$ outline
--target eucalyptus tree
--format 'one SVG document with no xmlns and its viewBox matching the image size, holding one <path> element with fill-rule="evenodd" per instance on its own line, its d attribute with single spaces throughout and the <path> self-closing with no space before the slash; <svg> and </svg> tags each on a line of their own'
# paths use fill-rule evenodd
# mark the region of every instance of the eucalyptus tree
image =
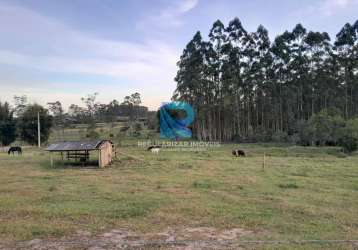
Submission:
<svg viewBox="0 0 358 250">
<path fill-rule="evenodd" d="M 323 108 L 327 108 L 327 98 L 329 98 L 327 91 L 326 92 L 328 86 L 326 85 L 329 81 L 329 68 L 327 68 L 327 61 L 331 54 L 332 47 L 329 43 L 330 39 L 329 35 L 325 32 L 322 33 L 318 32 L 314 32 L 310 31 L 305 38 L 305 40 L 307 60 L 309 64 L 308 73 L 308 80 L 310 83 L 310 94 L 311 98 L 310 102 L 311 106 L 311 115 L 313 115 Z"/>
<path fill-rule="evenodd" d="M 357 84 L 354 80 L 358 70 L 358 21 L 353 25 L 347 23 L 336 36 L 335 49 L 337 57 L 340 67 L 338 74 L 340 83 L 344 88 L 345 95 L 344 106 L 344 114 L 346 119 L 350 118 L 353 115 L 357 114 L 357 108 L 355 107 L 358 100 L 357 97 L 357 93 L 358 89 Z"/>
<path fill-rule="evenodd" d="M 320 121 L 325 121 L 325 113 L 320 111 L 337 109 L 344 114 L 346 120 L 358 114 L 358 20 L 354 25 L 346 24 L 338 34 L 333 46 L 327 33 L 307 31 L 301 24 L 297 24 L 292 31 L 286 31 L 276 37 L 271 44 L 266 28 L 260 25 L 255 32 L 247 32 L 238 18 L 234 18 L 226 27 L 219 19 L 214 23 L 208 35 L 208 41 L 204 40 L 198 31 L 185 48 L 178 64 L 179 69 L 176 76 L 177 87 L 173 95 L 173 99 L 185 100 L 194 106 L 197 118 L 193 126 L 194 132 L 198 139 L 217 140 L 229 140 L 235 138 L 253 139 L 261 134 L 272 135 L 276 133 L 284 138 L 295 134 L 302 137 L 300 141 L 305 141 L 315 135 L 311 128 L 313 123 L 311 118 L 318 114 L 323 117 Z"/>
<path fill-rule="evenodd" d="M 249 41 L 248 34 L 242 25 L 241 21 L 237 18 L 234 18 L 229 24 L 226 30 L 228 34 L 228 61 L 226 67 L 228 75 L 225 77 L 228 79 L 232 79 L 232 83 L 233 95 L 235 100 L 236 112 L 236 127 L 237 125 L 236 134 L 238 135 L 247 134 L 249 124 L 247 122 L 249 119 L 249 114 L 244 112 L 248 110 L 248 109 L 245 110 L 245 104 L 247 105 L 248 101 L 247 97 L 248 95 L 244 77 L 247 65 L 247 49 Z"/>
<path fill-rule="evenodd" d="M 286 31 L 281 35 L 276 38 L 272 46 L 271 50 L 273 54 L 273 62 L 272 66 L 273 70 L 272 79 L 271 100 L 272 110 L 272 114 L 271 129 L 275 132 L 284 130 L 284 102 L 288 100 L 292 101 L 295 100 L 291 98 L 287 98 L 288 91 L 284 91 L 284 89 L 291 88 L 290 83 L 292 83 L 294 79 L 294 74 L 300 66 L 299 59 L 301 59 L 298 52 L 296 58 L 294 54 L 295 50 L 300 48 L 299 44 L 292 42 L 295 40 L 295 36 L 293 33 Z M 284 92 L 286 93 L 286 98 L 284 98 Z M 288 110 L 287 105 L 285 110 Z"/>
<path fill-rule="evenodd" d="M 260 127 L 261 129 L 265 129 L 265 111 L 271 111 L 267 109 L 267 101 L 266 99 L 269 92 L 271 82 L 270 75 L 272 69 L 272 65 L 273 59 L 270 49 L 270 40 L 268 35 L 268 31 L 261 24 L 255 33 L 251 34 L 254 44 L 255 44 L 254 59 L 251 72 L 252 74 L 252 81 L 254 86 L 253 93 L 255 100 L 254 99 L 255 107 L 255 131 Z"/>
<path fill-rule="evenodd" d="M 194 134 L 195 133 L 199 139 L 209 139 L 207 138 L 203 138 L 202 130 L 200 124 L 200 120 L 202 119 L 201 114 L 197 112 L 197 103 L 202 102 L 205 96 L 202 90 L 205 88 L 205 84 L 207 81 L 207 76 L 208 70 L 207 66 L 204 62 L 205 56 L 205 44 L 202 39 L 200 32 L 197 32 L 194 36 L 192 40 L 188 43 L 182 54 L 178 63 L 177 64 L 179 69 L 175 78 L 175 80 L 177 83 L 177 87 L 174 93 L 173 98 L 175 100 L 182 100 L 187 102 L 193 105 L 197 115 L 197 118 L 193 125 Z"/>
<path fill-rule="evenodd" d="M 210 129 L 216 131 L 214 132 L 216 139 L 222 140 L 223 138 L 228 139 L 228 137 L 231 137 L 232 128 L 230 126 L 231 122 L 230 119 L 224 119 L 229 111 L 230 106 L 227 105 L 227 98 L 230 94 L 230 81 L 224 81 L 223 76 L 224 65 L 227 64 L 228 58 L 227 52 L 228 46 L 228 40 L 227 33 L 225 29 L 224 24 L 218 19 L 213 25 L 209 33 L 209 40 L 211 45 L 207 45 L 206 55 L 211 55 L 210 60 L 206 60 L 209 64 L 210 70 L 211 68 L 212 82 L 211 80 L 212 86 L 211 91 L 214 90 L 214 98 L 210 104 L 212 117 L 211 118 L 214 122 L 214 128 L 211 127 Z"/>
</svg>

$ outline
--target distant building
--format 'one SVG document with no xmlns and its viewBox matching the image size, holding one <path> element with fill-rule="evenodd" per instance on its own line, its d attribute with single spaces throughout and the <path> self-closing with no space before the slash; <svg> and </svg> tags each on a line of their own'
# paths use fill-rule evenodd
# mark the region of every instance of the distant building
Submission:
<svg viewBox="0 0 358 250">
<path fill-rule="evenodd" d="M 73 160 L 78 163 L 85 165 L 89 164 L 90 158 L 90 152 L 98 152 L 98 167 L 104 167 L 112 163 L 115 154 L 115 150 L 114 145 L 110 140 L 96 140 L 94 141 L 70 141 L 54 143 L 49 146 L 44 150 L 50 152 L 51 166 L 54 166 L 54 162 L 53 153 L 61 153 L 61 160 L 67 159 L 67 161 Z"/>
</svg>

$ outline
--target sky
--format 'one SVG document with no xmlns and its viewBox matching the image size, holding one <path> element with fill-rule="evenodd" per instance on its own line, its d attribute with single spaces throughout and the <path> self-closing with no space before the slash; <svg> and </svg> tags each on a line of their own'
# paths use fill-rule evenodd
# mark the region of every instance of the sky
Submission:
<svg viewBox="0 0 358 250">
<path fill-rule="evenodd" d="M 125 96 L 137 92 L 141 93 L 143 104 L 155 111 L 162 103 L 170 100 L 176 85 L 174 79 L 177 69 L 176 64 L 185 46 L 198 30 L 206 37 L 213 23 L 219 18 L 226 26 L 235 16 L 239 18 L 247 31 L 254 32 L 261 23 L 267 28 L 271 39 L 286 30 L 291 30 L 298 23 L 302 23 L 308 30 L 329 32 L 332 40 L 346 22 L 354 23 L 358 17 L 358 0 L 253 0 L 247 1 L 237 0 L 21 0 L 0 0 L 0 101 L 12 101 L 14 95 L 27 95 L 29 101 L 44 105 L 48 102 L 61 101 L 65 108 L 72 104 L 81 104 L 81 97 L 98 92 L 98 102 L 107 103 L 114 99 L 122 101 Z"/>
</svg>

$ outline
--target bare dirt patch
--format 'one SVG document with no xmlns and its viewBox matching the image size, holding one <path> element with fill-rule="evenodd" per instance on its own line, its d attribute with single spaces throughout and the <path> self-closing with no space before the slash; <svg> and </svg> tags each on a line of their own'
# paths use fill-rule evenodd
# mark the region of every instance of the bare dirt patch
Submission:
<svg viewBox="0 0 358 250">
<path fill-rule="evenodd" d="M 71 249 L 87 249 L 91 250 L 114 249 L 176 249 L 180 250 L 203 249 L 239 249 L 239 246 L 234 243 L 243 237 L 253 235 L 255 233 L 241 228 L 236 228 L 221 230 L 211 227 L 188 227 L 178 229 L 168 228 L 167 230 L 157 233 L 140 234 L 124 229 L 116 229 L 97 235 L 93 235 L 87 231 L 78 231 L 75 235 L 58 239 L 34 239 L 30 241 L 16 243 L 9 245 L 0 245 L 0 249 L 28 249 L 39 250 L 56 249 L 60 250 Z"/>
</svg>

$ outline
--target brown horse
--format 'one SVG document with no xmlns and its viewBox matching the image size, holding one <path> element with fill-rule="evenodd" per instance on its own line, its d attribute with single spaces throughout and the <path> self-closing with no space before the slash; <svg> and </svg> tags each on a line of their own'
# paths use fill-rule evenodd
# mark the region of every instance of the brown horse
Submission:
<svg viewBox="0 0 358 250">
<path fill-rule="evenodd" d="M 233 150 L 232 151 L 232 155 L 236 156 L 237 157 L 241 157 L 239 156 L 245 157 L 246 155 L 244 151 L 239 149 L 235 149 Z"/>
</svg>

